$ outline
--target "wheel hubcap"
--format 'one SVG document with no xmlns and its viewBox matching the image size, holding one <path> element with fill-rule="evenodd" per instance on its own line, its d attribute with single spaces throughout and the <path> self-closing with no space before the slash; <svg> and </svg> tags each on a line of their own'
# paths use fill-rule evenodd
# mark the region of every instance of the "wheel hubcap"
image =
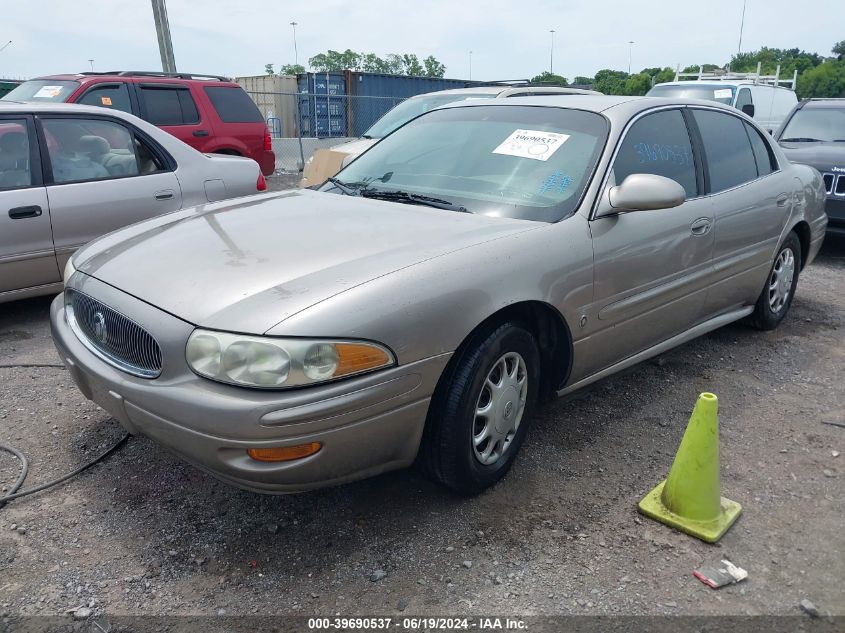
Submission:
<svg viewBox="0 0 845 633">
<path fill-rule="evenodd" d="M 791 249 L 785 248 L 779 255 L 776 261 L 771 274 L 768 287 L 769 291 L 769 302 L 771 310 L 777 314 L 783 307 L 789 298 L 795 274 L 795 258 Z"/>
<path fill-rule="evenodd" d="M 521 355 L 515 352 L 508 352 L 498 359 L 489 372 L 482 387 L 477 403 L 473 428 L 473 450 L 478 461 L 485 465 L 491 465 L 498 461 L 506 452 L 514 437 L 523 417 L 528 390 L 528 378 L 526 364 Z"/>
</svg>

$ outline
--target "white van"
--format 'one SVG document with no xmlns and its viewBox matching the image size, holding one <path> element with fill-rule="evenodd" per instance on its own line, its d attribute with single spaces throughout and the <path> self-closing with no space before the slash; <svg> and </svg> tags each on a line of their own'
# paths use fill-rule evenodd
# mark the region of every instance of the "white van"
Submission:
<svg viewBox="0 0 845 633">
<path fill-rule="evenodd" d="M 675 98 L 694 98 L 715 101 L 735 107 L 750 116 L 762 127 L 772 133 L 777 130 L 798 101 L 794 89 L 796 77 L 791 80 L 783 80 L 779 78 L 779 67 L 777 74 L 772 76 L 762 76 L 757 73 L 733 73 L 722 71 L 711 73 L 700 72 L 691 74 L 676 73 L 676 81 L 656 84 L 646 95 Z M 683 80 L 684 77 L 692 77 L 692 80 Z"/>
</svg>

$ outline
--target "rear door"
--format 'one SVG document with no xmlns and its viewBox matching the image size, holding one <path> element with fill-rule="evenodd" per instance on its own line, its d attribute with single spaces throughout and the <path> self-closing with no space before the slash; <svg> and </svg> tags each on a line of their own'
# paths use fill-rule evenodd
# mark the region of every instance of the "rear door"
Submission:
<svg viewBox="0 0 845 633">
<path fill-rule="evenodd" d="M 674 180 L 685 188 L 687 199 L 681 206 L 667 209 L 621 213 L 592 220 L 590 224 L 594 254 L 594 308 L 596 315 L 590 331 L 591 344 L 584 375 L 600 370 L 684 331 L 700 320 L 712 272 L 713 236 L 712 226 L 713 210 L 710 200 L 703 196 L 703 178 L 682 110 L 673 108 L 647 113 L 633 122 L 619 145 L 607 187 L 622 183 L 628 175 L 640 173 L 660 175 Z"/>
<path fill-rule="evenodd" d="M 61 274 L 56 260 L 51 231 L 49 207 L 45 188 L 42 181 L 40 159 L 34 124 L 31 116 L 15 115 L 0 115 L 0 296 L 7 292 L 61 282 Z"/>
<path fill-rule="evenodd" d="M 210 138 L 213 133 L 211 121 L 202 116 L 201 112 L 187 84 L 139 82 L 136 86 L 141 117 L 146 120 L 200 151 L 205 152 Z"/>
<path fill-rule="evenodd" d="M 118 119 L 88 115 L 44 115 L 37 120 L 46 150 L 47 195 L 50 203 L 54 242 L 60 267 L 76 249 L 98 236 L 144 219 L 179 209 L 182 199 L 179 183 L 173 171 L 175 163 L 158 144 L 138 130 Z"/>
<path fill-rule="evenodd" d="M 778 242 L 793 201 L 795 186 L 792 177 L 780 170 L 767 137 L 739 116 L 729 112 L 695 108 L 690 110 L 703 146 L 706 191 L 713 205 L 715 217 L 714 282 L 708 297 L 706 312 L 711 315 L 752 303 L 762 290 Z"/>
</svg>

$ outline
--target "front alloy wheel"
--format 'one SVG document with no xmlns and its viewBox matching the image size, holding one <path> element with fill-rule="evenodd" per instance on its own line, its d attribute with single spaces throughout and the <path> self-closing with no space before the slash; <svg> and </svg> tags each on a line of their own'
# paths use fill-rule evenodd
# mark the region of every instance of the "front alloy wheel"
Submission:
<svg viewBox="0 0 845 633">
<path fill-rule="evenodd" d="M 506 453 L 519 427 L 524 413 L 528 390 L 528 375 L 526 365 L 522 356 L 514 351 L 503 355 L 493 366 L 486 378 L 477 401 L 473 431 L 473 448 L 476 459 L 484 465 L 494 464 Z"/>
</svg>

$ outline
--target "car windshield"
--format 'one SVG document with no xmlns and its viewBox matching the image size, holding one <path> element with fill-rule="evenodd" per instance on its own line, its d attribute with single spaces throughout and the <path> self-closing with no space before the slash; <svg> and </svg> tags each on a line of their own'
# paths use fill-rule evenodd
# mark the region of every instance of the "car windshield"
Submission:
<svg viewBox="0 0 845 633">
<path fill-rule="evenodd" d="M 780 135 L 780 140 L 786 142 L 806 142 L 821 141 L 828 142 L 845 140 L 845 103 L 837 106 L 817 106 L 809 105 L 797 111 L 789 121 Z"/>
<path fill-rule="evenodd" d="M 452 93 L 436 95 L 425 95 L 409 98 L 389 111 L 377 121 L 365 132 L 364 137 L 379 139 L 389 134 L 408 121 L 435 108 L 457 101 L 473 98 L 493 98 L 496 94 L 488 93 Z"/>
<path fill-rule="evenodd" d="M 3 97 L 3 100 L 22 102 L 51 102 L 55 103 L 64 102 L 80 86 L 79 82 L 73 81 L 42 79 L 25 81 Z"/>
<path fill-rule="evenodd" d="M 604 117 L 592 112 L 552 107 L 491 105 L 444 108 L 421 116 L 385 138 L 339 173 L 337 178 L 321 187 L 323 191 L 376 197 L 400 194 L 407 197 L 399 201 L 420 204 L 419 196 L 424 196 L 431 204 L 484 215 L 555 222 L 571 214 L 577 207 L 606 141 L 609 126 Z"/>
<path fill-rule="evenodd" d="M 728 105 L 732 105 L 735 87 L 717 84 L 700 84 L 697 82 L 686 82 L 683 84 L 655 86 L 645 95 L 655 97 L 700 99 L 719 102 Z"/>
</svg>

